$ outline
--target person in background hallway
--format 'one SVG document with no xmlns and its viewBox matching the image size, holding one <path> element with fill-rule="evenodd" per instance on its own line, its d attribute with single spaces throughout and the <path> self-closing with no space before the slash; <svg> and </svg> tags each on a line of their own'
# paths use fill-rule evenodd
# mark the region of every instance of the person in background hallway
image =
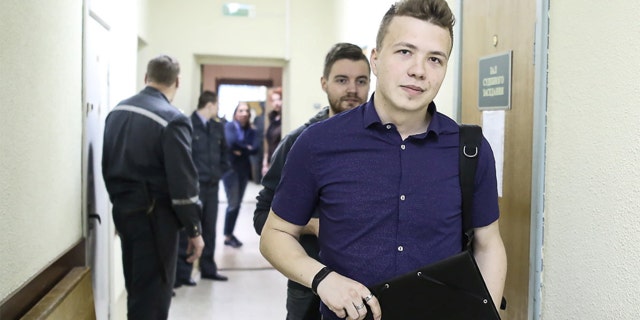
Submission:
<svg viewBox="0 0 640 320">
<path fill-rule="evenodd" d="M 200 257 L 204 245 L 200 220 L 201 210 L 198 198 L 198 177 L 191 155 L 191 142 L 192 128 L 188 118 L 171 104 L 179 85 L 179 62 L 171 57 L 162 54 L 148 63 L 145 79 L 146 86 L 140 93 L 121 102 L 108 114 L 105 126 L 102 165 L 104 179 L 113 207 L 113 217 L 116 229 L 121 239 L 123 267 L 127 297 L 128 319 L 167 319 L 175 276 L 179 229 L 184 228 L 188 237 L 189 263 Z"/>
<path fill-rule="evenodd" d="M 271 156 L 281 140 L 281 124 L 282 102 L 282 90 L 279 88 L 273 91 L 270 96 L 271 99 L 272 111 L 268 113 L 269 124 L 265 133 L 264 137 L 266 144 L 264 152 L 262 170 L 262 175 L 266 174 L 271 162 Z"/>
<path fill-rule="evenodd" d="M 232 169 L 223 176 L 223 182 L 228 201 L 228 206 L 226 210 L 224 229 L 224 244 L 236 248 L 242 246 L 242 242 L 237 239 L 233 234 L 244 193 L 251 175 L 251 170 L 250 155 L 255 153 L 258 149 L 258 144 L 262 142 L 256 139 L 256 132 L 252 127 L 249 121 L 250 117 L 249 105 L 245 102 L 240 102 L 234 111 L 233 120 L 225 125 L 225 137 L 230 150 L 229 156 Z"/>
<path fill-rule="evenodd" d="M 367 103 L 309 127 L 301 134 L 289 153 L 272 204 L 272 209 L 262 231 L 260 247 L 262 253 L 273 266 L 291 279 L 313 289 L 322 300 L 321 311 L 324 320 L 341 319 L 363 319 L 370 310 L 375 320 L 385 316 L 377 299 L 367 287 L 462 252 L 461 194 L 458 167 L 459 145 L 459 126 L 455 121 L 438 112 L 433 101 L 444 79 L 452 46 L 454 17 L 445 0 L 402 0 L 393 5 L 383 17 L 370 60 L 373 73 L 377 76 L 376 91 Z M 506 255 L 498 224 L 499 215 L 495 163 L 489 143 L 484 138 L 478 156 L 472 219 L 475 236 L 473 244 L 474 255 L 494 302 L 500 303 L 506 274 Z M 321 263 L 308 256 L 297 240 L 316 210 L 319 214 L 319 239 Z"/>
<path fill-rule="evenodd" d="M 370 68 L 368 60 L 360 47 L 349 43 L 338 43 L 332 47 L 326 55 L 323 74 L 320 80 L 322 89 L 326 92 L 329 106 L 324 108 L 306 123 L 285 136 L 274 152 L 271 165 L 262 181 L 263 188 L 257 197 L 256 209 L 254 213 L 254 226 L 257 233 L 261 233 L 269 212 L 275 190 L 280 180 L 283 166 L 288 153 L 296 139 L 309 125 L 326 119 L 341 112 L 352 109 L 366 101 L 370 83 Z M 289 279 L 287 293 L 287 320 L 320 320 L 320 299 L 308 288 Z M 299 242 L 309 256 L 317 260 L 319 252 L 317 236 L 318 232 L 318 219 L 315 213 L 300 235 Z M 325 164 L 330 167 L 332 163 Z"/>
<path fill-rule="evenodd" d="M 251 163 L 252 167 L 252 180 L 256 183 L 260 183 L 262 176 L 262 169 L 264 153 L 264 143 L 260 143 L 258 146 L 258 150 L 256 150 L 256 153 L 250 156 Z M 255 116 L 253 122 L 253 126 L 256 131 L 256 139 L 261 142 L 264 141 L 265 125 L 265 102 L 261 100 L 260 105 L 260 114 Z"/>
<path fill-rule="evenodd" d="M 224 135 L 224 127 L 218 118 L 218 106 L 217 93 L 210 91 L 204 91 L 199 98 L 197 108 L 191 115 L 191 123 L 193 128 L 192 141 L 192 158 L 198 172 L 199 188 L 199 198 L 202 204 L 202 235 L 205 245 L 199 263 L 201 278 L 222 281 L 228 281 L 227 277 L 218 273 L 217 266 L 214 259 L 218 210 L 218 198 L 219 182 L 224 173 L 229 169 L 228 150 Z M 195 286 L 196 282 L 191 278 L 193 263 L 188 261 L 188 237 L 185 231 L 181 231 L 180 236 L 175 283 L 173 287 L 177 288 L 183 285 Z"/>
</svg>

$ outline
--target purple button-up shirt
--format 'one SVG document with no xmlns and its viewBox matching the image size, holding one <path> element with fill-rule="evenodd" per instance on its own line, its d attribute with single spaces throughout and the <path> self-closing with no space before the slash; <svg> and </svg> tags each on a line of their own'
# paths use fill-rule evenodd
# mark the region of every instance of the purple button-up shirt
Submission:
<svg viewBox="0 0 640 320">
<path fill-rule="evenodd" d="M 394 277 L 460 252 L 462 247 L 461 192 L 458 172 L 459 128 L 456 122 L 437 111 L 434 103 L 429 106 L 429 112 L 432 116 L 427 132 L 403 140 L 393 124 L 383 124 L 375 110 L 372 98 L 368 103 L 311 126 L 301 134 L 289 154 L 283 170 L 282 178 L 272 204 L 273 211 L 283 219 L 297 225 L 306 225 L 317 205 L 320 216 L 320 257 L 322 262 L 337 272 L 368 286 Z M 474 200 L 473 227 L 482 227 L 494 222 L 499 215 L 494 158 L 488 142 L 483 139 L 479 155 Z"/>
</svg>

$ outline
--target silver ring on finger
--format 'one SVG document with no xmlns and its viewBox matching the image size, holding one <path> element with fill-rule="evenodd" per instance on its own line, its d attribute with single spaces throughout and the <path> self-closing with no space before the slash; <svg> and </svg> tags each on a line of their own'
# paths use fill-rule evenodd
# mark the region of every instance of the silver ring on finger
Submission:
<svg viewBox="0 0 640 320">
<path fill-rule="evenodd" d="M 365 306 L 365 305 L 363 302 L 361 305 L 357 305 L 357 306 L 354 305 L 356 310 L 358 311 L 363 309 Z"/>
<path fill-rule="evenodd" d="M 367 295 L 365 298 L 364 296 L 364 301 L 368 303 L 373 297 L 373 294 L 371 294 Z"/>
</svg>

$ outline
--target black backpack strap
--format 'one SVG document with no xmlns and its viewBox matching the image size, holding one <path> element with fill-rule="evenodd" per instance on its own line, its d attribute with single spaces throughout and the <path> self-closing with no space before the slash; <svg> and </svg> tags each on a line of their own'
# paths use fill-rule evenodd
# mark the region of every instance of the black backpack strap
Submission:
<svg viewBox="0 0 640 320">
<path fill-rule="evenodd" d="M 459 125 L 460 131 L 459 135 L 460 141 L 459 146 L 460 150 L 459 157 L 459 173 L 462 198 L 462 211 L 463 231 L 464 235 L 463 240 L 463 248 L 467 249 L 471 249 L 471 245 L 473 240 L 473 231 L 471 217 L 475 180 L 475 175 L 478 159 L 479 151 L 482 140 L 482 130 L 480 126 L 474 125 Z"/>
<path fill-rule="evenodd" d="M 463 239 L 463 249 L 472 250 L 473 234 L 473 230 L 471 222 L 471 215 L 473 203 L 473 197 L 476 171 L 480 146 L 482 142 L 482 128 L 476 125 L 460 125 L 460 137 L 459 172 L 462 197 L 462 210 L 463 230 L 464 234 Z M 505 310 L 507 306 L 506 297 L 502 297 L 500 309 Z"/>
</svg>

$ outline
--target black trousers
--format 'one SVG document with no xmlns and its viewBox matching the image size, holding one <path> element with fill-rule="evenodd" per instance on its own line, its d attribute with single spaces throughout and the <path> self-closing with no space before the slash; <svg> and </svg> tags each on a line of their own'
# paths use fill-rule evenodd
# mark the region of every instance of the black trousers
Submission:
<svg viewBox="0 0 640 320">
<path fill-rule="evenodd" d="M 133 320 L 152 320 L 167 319 L 171 301 L 175 272 L 178 242 L 178 220 L 169 203 L 165 204 L 156 204 L 151 213 L 139 212 L 129 213 L 113 212 L 114 223 L 121 239 L 123 265 L 125 284 L 128 295 L 127 301 L 128 319 Z"/>
<path fill-rule="evenodd" d="M 310 288 L 302 288 L 298 286 L 288 286 L 287 291 L 287 300 L 286 304 L 287 314 L 286 320 L 321 320 L 320 307 L 320 298 L 313 293 Z"/>
<path fill-rule="evenodd" d="M 201 273 L 205 275 L 215 275 L 217 272 L 217 266 L 214 260 L 215 255 L 216 233 L 218 213 L 218 201 L 219 183 L 201 183 L 199 197 L 202 204 L 202 215 L 201 219 L 203 240 L 205 244 L 199 263 Z M 191 278 L 193 264 L 186 261 L 187 257 L 188 237 L 185 231 L 180 231 L 180 235 L 177 264 L 176 273 L 176 280 L 180 280 L 185 281 Z"/>
</svg>

